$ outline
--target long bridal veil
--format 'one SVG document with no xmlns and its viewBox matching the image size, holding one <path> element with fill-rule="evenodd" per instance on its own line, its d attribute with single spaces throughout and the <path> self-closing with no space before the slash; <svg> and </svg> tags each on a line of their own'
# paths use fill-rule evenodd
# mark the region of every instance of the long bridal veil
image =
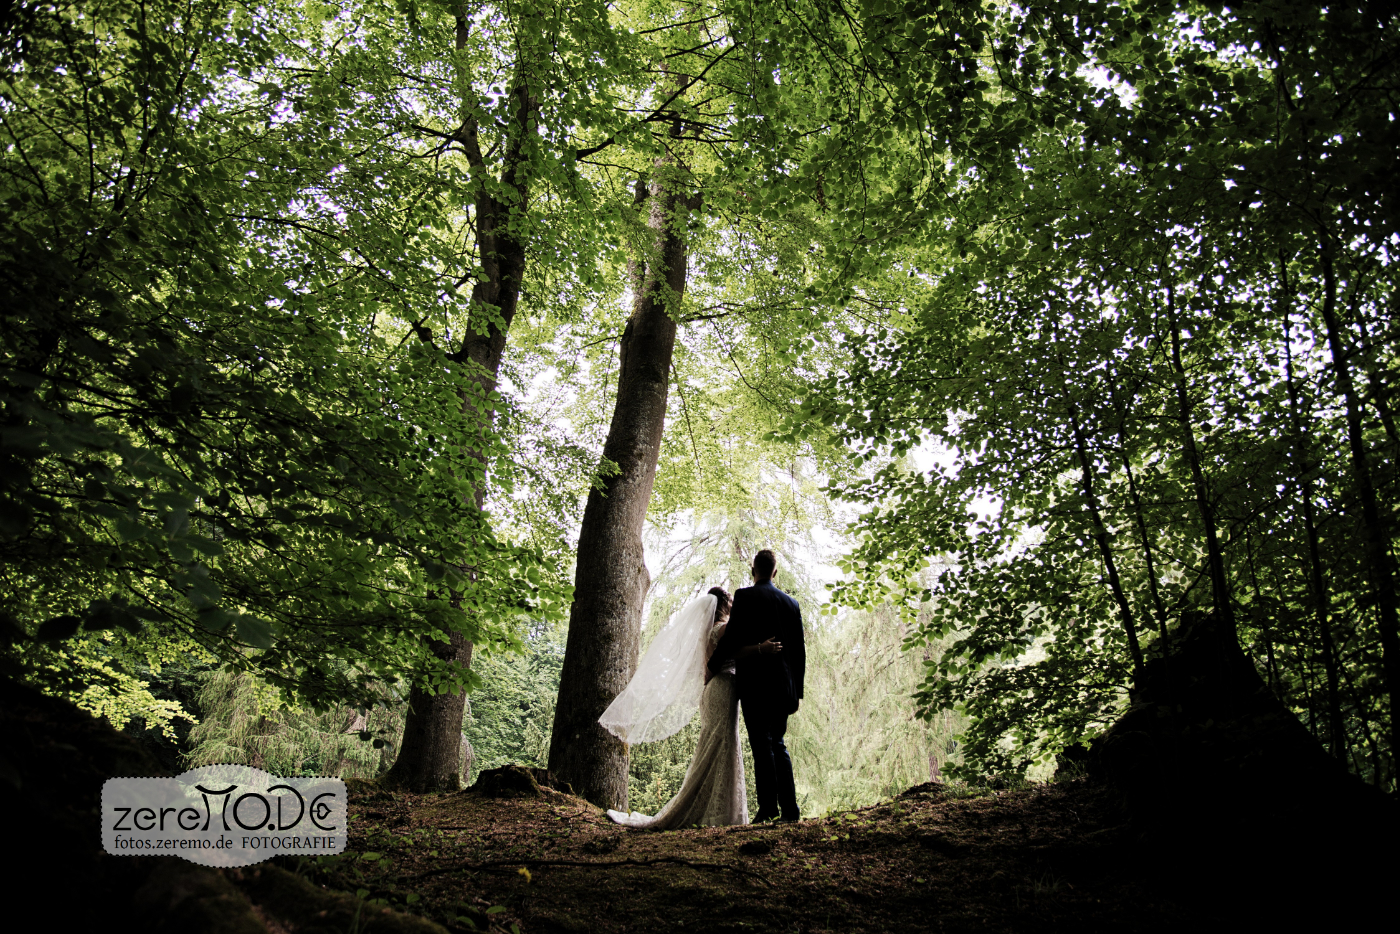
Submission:
<svg viewBox="0 0 1400 934">
<path fill-rule="evenodd" d="M 666 627 L 655 638 L 640 661 L 635 675 L 598 720 L 600 724 L 626 743 L 653 742 L 674 734 L 690 721 L 698 708 L 704 685 L 707 643 L 717 604 L 716 596 L 705 594 L 692 600 L 671 617 Z"/>
</svg>

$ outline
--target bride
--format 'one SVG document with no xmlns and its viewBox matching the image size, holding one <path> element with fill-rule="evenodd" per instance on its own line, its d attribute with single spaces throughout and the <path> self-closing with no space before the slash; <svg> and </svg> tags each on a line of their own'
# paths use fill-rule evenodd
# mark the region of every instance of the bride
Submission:
<svg viewBox="0 0 1400 934">
<path fill-rule="evenodd" d="M 599 719 L 599 723 L 626 743 L 651 742 L 670 736 L 688 723 L 699 706 L 702 730 L 680 791 L 654 816 L 609 810 L 608 815 L 617 823 L 636 828 L 672 829 L 696 825 L 712 826 L 748 823 L 747 801 L 738 730 L 738 698 L 734 684 L 734 661 L 707 681 L 706 670 L 708 659 L 726 628 L 732 599 L 726 591 L 716 586 L 678 611 L 646 651 L 632 680 Z M 759 651 L 757 646 L 740 651 Z"/>
</svg>

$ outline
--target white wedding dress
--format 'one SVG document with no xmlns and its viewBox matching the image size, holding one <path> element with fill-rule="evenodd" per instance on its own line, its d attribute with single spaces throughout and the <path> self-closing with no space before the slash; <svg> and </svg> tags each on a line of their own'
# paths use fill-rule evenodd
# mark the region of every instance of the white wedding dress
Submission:
<svg viewBox="0 0 1400 934">
<path fill-rule="evenodd" d="M 695 750 L 680 791 L 654 816 L 609 810 L 609 818 L 628 827 L 662 830 L 694 826 L 722 826 L 748 823 L 747 799 L 738 728 L 738 701 L 732 665 L 714 676 L 704 688 L 699 700 L 701 729 Z M 708 659 L 727 626 L 722 623 L 709 628 L 702 657 Z M 692 676 L 703 679 L 703 673 L 690 672 Z"/>
</svg>

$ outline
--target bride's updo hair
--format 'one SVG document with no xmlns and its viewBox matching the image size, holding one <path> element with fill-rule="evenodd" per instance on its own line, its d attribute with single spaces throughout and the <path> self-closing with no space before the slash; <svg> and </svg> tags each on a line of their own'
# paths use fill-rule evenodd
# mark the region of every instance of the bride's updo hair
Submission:
<svg viewBox="0 0 1400 934">
<path fill-rule="evenodd" d="M 717 621 L 727 615 L 732 604 L 732 597 L 722 588 L 717 586 L 711 588 L 708 593 L 716 597 L 717 601 L 714 620 Z"/>
</svg>

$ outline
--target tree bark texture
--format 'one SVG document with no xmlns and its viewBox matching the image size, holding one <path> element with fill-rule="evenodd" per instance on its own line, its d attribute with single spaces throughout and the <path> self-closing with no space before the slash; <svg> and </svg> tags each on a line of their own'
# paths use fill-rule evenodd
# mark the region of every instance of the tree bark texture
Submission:
<svg viewBox="0 0 1400 934">
<path fill-rule="evenodd" d="M 466 698 L 465 694 L 432 694 L 415 685 L 410 689 L 409 706 L 398 757 L 384 779 L 385 783 L 417 792 L 455 791 L 460 787 L 461 759 L 461 728 Z M 430 648 L 438 658 L 453 660 L 463 668 L 470 666 L 473 646 L 461 633 L 452 633 L 450 642 L 431 641 Z"/>
<path fill-rule="evenodd" d="M 597 723 L 599 717 L 634 674 L 638 656 L 641 613 L 649 582 L 641 536 L 654 481 L 667 410 L 670 370 L 677 328 L 674 316 L 684 293 L 687 273 L 686 215 L 695 205 L 654 180 L 650 186 L 648 225 L 652 232 L 652 254 L 633 263 L 634 307 L 621 341 L 617 398 L 602 456 L 618 468 L 590 491 L 580 531 L 573 603 L 550 748 L 549 770 L 595 804 L 627 811 L 629 754 L 625 745 Z"/>
<path fill-rule="evenodd" d="M 480 265 L 485 271 L 472 288 L 468 331 L 451 359 L 468 366 L 484 397 L 495 389 L 509 328 L 517 309 L 526 257 L 524 241 L 509 223 L 512 207 L 522 216 L 528 195 L 528 162 L 523 151 L 533 115 L 538 109 L 538 99 L 531 95 L 524 67 L 518 64 L 512 94 L 515 100 L 514 128 L 507 145 L 500 177 L 501 197 L 493 196 L 482 182 L 487 171 L 474 120 L 467 121 L 455 135 L 478 182 L 474 201 L 475 241 Z M 395 763 L 384 778 L 385 782 L 418 793 L 458 790 L 463 772 L 461 728 L 466 694 L 431 694 L 415 686 L 411 691 L 402 743 Z M 461 634 L 453 633 L 450 642 L 431 641 L 429 648 L 435 656 L 469 668 L 474 645 Z M 459 51 L 467 42 L 467 21 L 458 18 L 456 42 Z M 478 485 L 474 492 L 476 508 L 483 509 L 487 491 L 484 485 Z M 488 427 L 494 420 L 495 411 L 488 407 L 476 414 Z M 454 608 L 461 606 L 460 593 L 448 594 Z M 464 398 L 464 410 L 473 411 L 476 405 Z M 475 579 L 471 568 L 462 568 L 468 580 Z"/>
</svg>

